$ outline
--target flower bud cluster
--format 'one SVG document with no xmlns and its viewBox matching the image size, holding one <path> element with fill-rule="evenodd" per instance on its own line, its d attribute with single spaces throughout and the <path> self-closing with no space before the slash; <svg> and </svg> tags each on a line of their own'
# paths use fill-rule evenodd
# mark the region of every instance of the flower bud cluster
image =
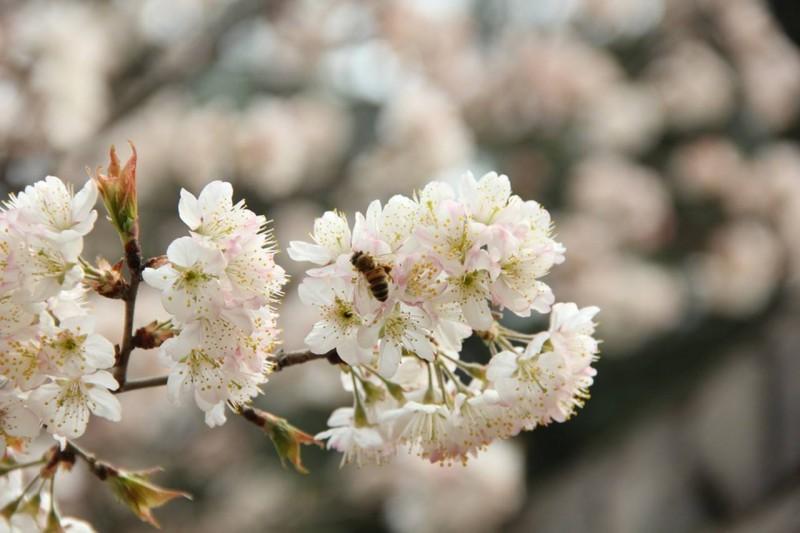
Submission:
<svg viewBox="0 0 800 533">
<path fill-rule="evenodd" d="M 77 194 L 57 177 L 49 176 L 9 199 L 0 215 L 0 363 L 0 456 L 7 443 L 21 444 L 37 435 L 42 424 L 54 435 L 75 438 L 83 434 L 92 413 L 113 421 L 120 420 L 120 404 L 110 392 L 119 385 L 107 370 L 115 364 L 115 351 L 111 342 L 94 331 L 94 319 L 88 315 L 84 305 L 83 272 L 79 258 L 83 245 L 83 239 L 92 229 L 97 216 L 93 208 L 97 198 L 96 184 L 89 180 Z"/>
<path fill-rule="evenodd" d="M 285 271 L 274 262 L 275 247 L 265 218 L 247 209 L 243 201 L 234 204 L 232 186 L 227 182 L 215 181 L 208 184 L 197 197 L 182 189 L 179 205 L 180 218 L 189 227 L 190 235 L 173 240 L 167 251 L 167 261 L 157 268 L 146 268 L 143 274 L 144 280 L 162 293 L 162 305 L 172 316 L 172 323 L 181 331 L 178 335 L 164 341 L 160 348 L 161 357 L 171 369 L 168 382 L 169 395 L 175 402 L 188 395 L 204 412 L 209 426 L 225 423 L 225 404 L 244 404 L 259 393 L 259 385 L 265 383 L 272 369 L 272 356 L 278 343 L 276 321 L 277 315 L 272 306 L 286 280 Z"/>
<path fill-rule="evenodd" d="M 357 213 L 352 231 L 343 214 L 329 211 L 315 222 L 312 242 L 291 242 L 288 254 L 295 260 L 315 263 L 299 287 L 301 301 L 318 310 L 320 317 L 305 341 L 315 354 L 336 350 L 344 363 L 345 385 L 354 395 L 354 406 L 335 411 L 329 421 L 330 429 L 316 436 L 344 454 L 343 461 L 381 463 L 403 447 L 435 462 L 462 461 L 493 440 L 513 436 L 521 430 L 569 418 L 586 397 L 595 371 L 590 367 L 597 354 L 597 341 L 593 340 L 595 307 L 580 309 L 574 304 L 557 304 L 550 288 L 540 279 L 564 259 L 564 247 L 553 239 L 550 214 L 537 203 L 511 194 L 509 178 L 492 172 L 475 181 L 471 174 L 463 175 L 458 193 L 445 183 L 432 182 L 412 198 L 395 195 L 385 206 L 373 201 L 365 214 Z M 496 321 L 504 309 L 524 318 L 533 312 L 552 313 L 549 329 L 533 336 L 509 330 Z M 474 333 L 484 340 L 493 355 L 487 365 L 462 362 L 459 357 L 463 340 Z"/>
</svg>

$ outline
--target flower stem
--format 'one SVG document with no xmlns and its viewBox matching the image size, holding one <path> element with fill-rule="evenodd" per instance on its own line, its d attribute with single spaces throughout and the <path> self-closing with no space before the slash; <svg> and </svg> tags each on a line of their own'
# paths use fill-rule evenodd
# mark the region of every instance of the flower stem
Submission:
<svg viewBox="0 0 800 533">
<path fill-rule="evenodd" d="M 15 470 L 38 466 L 45 464 L 45 459 L 41 459 L 33 461 L 24 463 L 20 463 L 6 466 L 0 465 L 0 477 L 1 477 Z"/>
<path fill-rule="evenodd" d="M 439 361 L 438 364 L 439 367 L 455 385 L 459 392 L 462 392 L 470 396 L 474 395 L 474 392 L 469 389 L 446 365 L 443 361 Z"/>
<path fill-rule="evenodd" d="M 445 386 L 445 382 L 443 374 L 440 365 L 434 363 L 435 367 L 435 371 L 439 387 L 441 390 L 445 405 L 449 408 L 453 408 L 450 397 Z"/>
<path fill-rule="evenodd" d="M 354 371 L 351 371 L 351 376 L 354 395 L 354 420 L 356 427 L 364 427 L 369 425 L 366 411 L 363 405 L 358 386 L 357 379 Z"/>
</svg>

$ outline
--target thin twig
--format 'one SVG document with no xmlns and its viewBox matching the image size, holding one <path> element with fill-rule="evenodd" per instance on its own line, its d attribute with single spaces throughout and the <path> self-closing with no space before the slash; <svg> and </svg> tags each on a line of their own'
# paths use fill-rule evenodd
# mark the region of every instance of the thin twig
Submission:
<svg viewBox="0 0 800 533">
<path fill-rule="evenodd" d="M 126 381 L 124 385 L 114 392 L 118 393 L 145 388 L 158 387 L 166 385 L 169 377 L 165 375 L 163 376 L 159 376 L 143 379 Z"/>
<path fill-rule="evenodd" d="M 101 480 L 105 480 L 109 475 L 113 475 L 117 471 L 114 467 L 103 461 L 99 460 L 91 453 L 83 449 L 72 441 L 67 441 L 62 449 L 60 445 L 53 446 L 52 457 L 44 469 L 54 471 L 59 463 L 66 463 L 69 465 L 75 464 L 77 458 L 82 459 L 93 474 Z"/>
</svg>

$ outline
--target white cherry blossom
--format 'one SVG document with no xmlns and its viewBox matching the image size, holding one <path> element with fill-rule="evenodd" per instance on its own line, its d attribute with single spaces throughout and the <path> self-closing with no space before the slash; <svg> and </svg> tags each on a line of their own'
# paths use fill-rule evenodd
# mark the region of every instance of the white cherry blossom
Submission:
<svg viewBox="0 0 800 533">
<path fill-rule="evenodd" d="M 444 446 L 447 436 L 447 423 L 450 413 L 444 405 L 435 403 L 422 403 L 414 401 L 410 401 L 399 408 L 385 411 L 379 420 L 384 423 L 390 423 L 394 425 L 393 435 L 412 450 L 422 456 L 427 456 L 439 450 Z"/>
<path fill-rule="evenodd" d="M 215 181 L 208 184 L 197 197 L 182 189 L 179 205 L 180 215 L 191 231 L 191 236 L 177 238 L 167 249 L 169 263 L 157 269 L 145 269 L 144 281 L 162 291 L 162 304 L 182 328 L 179 335 L 166 341 L 160 349 L 164 362 L 171 367 L 167 385 L 171 399 L 175 402 L 189 396 L 205 414 L 206 423 L 211 426 L 224 424 L 226 404 L 245 404 L 261 392 L 259 386 L 265 382 L 274 365 L 270 358 L 278 342 L 277 315 L 271 306 L 280 295 L 287 278 L 284 270 L 275 261 L 276 245 L 266 226 L 266 218 L 247 209 L 243 201 L 234 203 L 232 186 L 227 182 Z"/>
<path fill-rule="evenodd" d="M 429 339 L 431 322 L 427 315 L 421 309 L 398 303 L 391 312 L 361 331 L 360 342 L 370 348 L 380 340 L 378 371 L 384 377 L 391 378 L 397 370 L 404 349 L 425 360 L 432 361 L 434 356 L 434 348 Z"/>
<path fill-rule="evenodd" d="M 371 348 L 364 348 L 359 343 L 358 338 L 360 330 L 369 324 L 359 315 L 353 304 L 353 286 L 337 278 L 329 279 L 306 278 L 300 286 L 299 291 L 300 299 L 304 304 L 316 307 L 320 310 L 321 319 L 315 323 L 311 331 L 305 338 L 305 342 L 314 353 L 323 354 L 335 349 L 343 360 L 351 364 L 366 362 L 371 358 Z"/>
<path fill-rule="evenodd" d="M 457 461 L 465 464 L 470 456 L 474 456 L 496 438 L 510 436 L 513 425 L 507 420 L 513 420 L 513 416 L 503 404 L 497 392 L 491 389 L 468 395 L 462 392 L 455 394 L 454 407 L 448 414 L 445 435 L 437 447 L 429 450 L 426 456 L 431 462 L 450 462 Z"/>
<path fill-rule="evenodd" d="M 471 223 L 469 214 L 463 204 L 452 200 L 446 200 L 437 206 L 432 208 L 436 221 L 431 225 L 421 225 L 415 230 L 415 235 L 423 247 L 428 250 L 439 262 L 448 273 L 463 271 L 463 265 L 470 253 L 478 250 L 478 230 Z"/>
<path fill-rule="evenodd" d="M 504 258 L 498 263 L 499 273 L 490 285 L 493 300 L 501 306 L 510 310 L 520 316 L 529 316 L 532 309 L 542 313 L 547 313 L 555 298 L 549 286 L 538 279 L 549 271 L 549 265 L 534 254 L 527 254 L 523 256 L 514 255 Z"/>
<path fill-rule="evenodd" d="M 406 244 L 413 234 L 414 230 L 419 222 L 417 215 L 420 206 L 410 198 L 400 195 L 394 195 L 386 204 L 381 212 L 380 227 L 380 234 L 383 240 L 391 247 L 392 251 L 397 251 Z"/>
<path fill-rule="evenodd" d="M 171 400 L 176 403 L 180 403 L 185 397 L 193 397 L 199 406 L 208 410 L 225 399 L 227 392 L 226 377 L 224 369 L 224 358 L 216 354 L 210 354 L 184 330 L 179 338 L 169 339 L 162 346 L 162 351 L 174 360 L 168 380 L 167 387 Z"/>
<path fill-rule="evenodd" d="M 335 261 L 340 255 L 348 253 L 351 249 L 351 233 L 349 225 L 345 216 L 337 211 L 328 211 L 315 221 L 314 230 L 311 236 L 313 243 L 309 243 L 302 241 L 291 241 L 288 250 L 289 257 L 296 261 L 308 261 L 320 265 L 325 265 Z"/>
<path fill-rule="evenodd" d="M 30 304 L 24 304 L 9 294 L 0 296 L 0 336 L 9 336 L 13 335 L 21 330 L 30 326 L 35 316 L 34 310 L 34 306 Z"/>
<path fill-rule="evenodd" d="M 342 455 L 341 466 L 347 463 L 354 463 L 359 466 L 366 464 L 381 464 L 387 461 L 394 453 L 394 448 L 391 441 L 387 441 L 375 426 L 357 426 L 354 420 L 354 408 L 337 408 L 331 415 L 328 421 L 329 430 L 318 433 L 314 438 L 327 441 L 327 448 L 339 451 Z"/>
<path fill-rule="evenodd" d="M 461 197 L 475 221 L 484 224 L 490 224 L 493 220 L 507 205 L 511 192 L 510 182 L 507 176 L 499 175 L 495 172 L 490 172 L 482 176 L 479 180 L 475 180 L 471 172 L 467 172 L 461 179 Z"/>
<path fill-rule="evenodd" d="M 0 351 L 3 355 L 0 359 L 0 376 L 3 376 L 20 389 L 24 391 L 30 390 L 45 382 L 48 378 L 46 373 L 47 365 L 42 355 L 41 344 L 38 339 L 24 337 L 19 339 L 15 338 L 6 338 L 0 339 Z"/>
<path fill-rule="evenodd" d="M 78 438 L 85 432 L 91 413 L 115 422 L 121 420 L 121 406 L 118 400 L 110 391 L 118 389 L 118 384 L 111 374 L 105 371 L 97 372 L 73 378 L 60 378 L 40 386 L 31 393 L 30 398 L 31 407 L 41 418 L 50 433 L 70 439 Z"/>
<path fill-rule="evenodd" d="M 42 237 L 28 235 L 25 247 L 27 252 L 17 254 L 15 258 L 17 267 L 19 271 L 20 285 L 19 289 L 23 294 L 22 299 L 26 301 L 41 301 L 51 297 L 57 296 L 60 291 L 69 290 L 77 286 L 83 276 L 83 272 L 77 261 L 82 249 L 82 240 L 76 239 L 61 243 L 57 243 Z"/>
<path fill-rule="evenodd" d="M 522 430 L 569 419 L 588 397 L 599 346 L 594 336 L 597 308 L 558 302 L 543 278 L 564 259 L 565 248 L 555 240 L 549 213 L 539 204 L 512 194 L 509 177 L 490 172 L 477 179 L 465 173 L 457 190 L 443 182 L 432 182 L 410 197 L 395 195 L 383 205 L 378 199 L 353 216 L 352 230 L 344 213 L 328 211 L 315 221 L 310 242 L 293 241 L 288 248 L 291 259 L 312 263 L 299 287 L 300 301 L 320 315 L 304 340 L 311 353 L 339 355 L 345 391 L 353 395 L 353 407 L 336 409 L 317 437 L 342 454 L 342 463 L 383 463 L 403 448 L 435 463 L 464 462 L 495 439 L 511 437 Z M 50 176 L 12 199 L 0 215 L 0 452 L 11 441 L 17 446 L 38 434 L 42 425 L 60 440 L 82 436 L 93 414 L 118 422 L 121 417 L 120 403 L 111 392 L 119 386 L 109 371 L 116 359 L 113 344 L 95 332 L 83 285 L 82 239 L 94 226 L 97 189 L 91 181 L 76 194 L 58 179 Z M 143 279 L 158 291 L 177 333 L 159 346 L 160 359 L 170 368 L 166 387 L 171 401 L 192 400 L 212 427 L 225 423 L 228 411 L 250 403 L 261 391 L 276 366 L 275 351 L 280 342 L 275 304 L 288 277 L 275 261 L 276 245 L 264 218 L 235 201 L 231 184 L 214 180 L 196 196 L 182 189 L 177 210 L 190 231 L 170 244 L 163 267 L 145 269 Z M 514 332 L 499 321 L 504 309 L 526 318 L 533 312 L 551 313 L 548 330 L 533 334 Z M 490 357 L 484 363 L 459 358 L 463 341 L 474 333 L 486 345 Z M 371 257 L 376 269 L 362 264 L 352 264 L 356 251 Z M 373 289 L 387 283 L 387 294 Z"/>
<path fill-rule="evenodd" d="M 266 223 L 265 217 L 258 215 L 247 209 L 243 200 L 233 204 L 233 189 L 230 183 L 222 181 L 213 181 L 205 186 L 197 198 L 183 188 L 180 193 L 179 212 L 181 220 L 185 223 L 194 234 L 207 238 L 225 250 L 235 247 L 239 242 L 248 240 L 262 229 Z"/>
<path fill-rule="evenodd" d="M 225 259 L 219 250 L 191 237 L 181 237 L 171 243 L 166 253 L 169 263 L 156 269 L 147 268 L 142 275 L 147 283 L 162 292 L 162 303 L 165 309 L 181 320 L 215 315 L 223 301 L 222 282 L 225 266 Z"/>
<path fill-rule="evenodd" d="M 484 251 L 474 250 L 471 254 L 462 272 L 450 276 L 448 292 L 443 295 L 443 299 L 456 303 L 460 307 L 467 324 L 474 329 L 481 331 L 488 329 L 491 325 L 493 320 L 489 299 L 491 295 L 490 288 L 490 275 L 488 271 L 481 268 L 481 264 L 487 259 Z"/>
<path fill-rule="evenodd" d="M 99 370 L 110 368 L 115 363 L 115 353 L 113 344 L 101 335 L 94 332 L 94 318 L 87 316 L 77 316 L 64 319 L 56 326 L 52 320 L 47 320 L 49 315 L 43 314 L 44 321 L 41 343 L 41 356 L 44 360 L 50 374 L 54 376 L 76 377 Z"/>
</svg>

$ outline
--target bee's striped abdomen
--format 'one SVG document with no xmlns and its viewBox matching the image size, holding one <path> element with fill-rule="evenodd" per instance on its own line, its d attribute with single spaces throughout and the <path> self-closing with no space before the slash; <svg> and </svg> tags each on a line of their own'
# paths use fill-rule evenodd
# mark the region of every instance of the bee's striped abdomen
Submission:
<svg viewBox="0 0 800 533">
<path fill-rule="evenodd" d="M 388 281 L 388 277 L 384 269 L 379 267 L 365 274 L 370 287 L 371 292 L 376 299 L 382 302 L 387 301 L 389 289 Z"/>
<path fill-rule="evenodd" d="M 378 301 L 384 302 L 388 299 L 389 287 L 389 268 L 376 263 L 372 257 L 365 253 L 360 251 L 356 251 L 351 258 L 351 262 L 356 269 L 365 276 L 371 293 Z"/>
</svg>

